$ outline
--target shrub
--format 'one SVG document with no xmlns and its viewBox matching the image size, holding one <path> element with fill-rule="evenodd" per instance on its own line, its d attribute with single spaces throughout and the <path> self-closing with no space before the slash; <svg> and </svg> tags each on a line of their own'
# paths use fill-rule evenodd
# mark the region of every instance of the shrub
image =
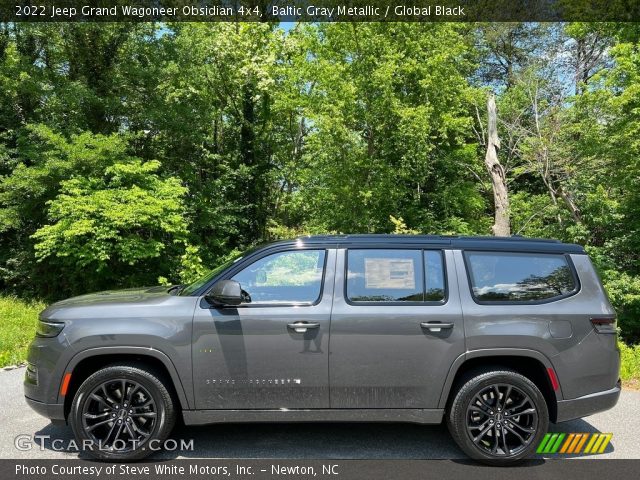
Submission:
<svg viewBox="0 0 640 480">
<path fill-rule="evenodd" d="M 637 343 L 640 339 L 640 277 L 630 275 L 611 270 L 607 270 L 602 274 L 603 282 L 613 306 L 616 309 L 621 335 L 624 340 L 629 343 Z"/>
<path fill-rule="evenodd" d="M 37 301 L 31 301 L 27 302 L 13 297 L 0 297 L 0 322 L 2 322 L 2 327 L 0 330 L 0 367 L 22 363 L 26 359 L 27 349 L 29 344 L 35 333 L 36 323 L 39 312 L 45 308 L 44 303 Z"/>
<path fill-rule="evenodd" d="M 621 369 L 620 373 L 622 380 L 626 381 L 634 379 L 636 380 L 640 379 L 640 345 L 634 345 L 630 346 L 620 341 L 619 345 L 621 356 Z"/>
</svg>

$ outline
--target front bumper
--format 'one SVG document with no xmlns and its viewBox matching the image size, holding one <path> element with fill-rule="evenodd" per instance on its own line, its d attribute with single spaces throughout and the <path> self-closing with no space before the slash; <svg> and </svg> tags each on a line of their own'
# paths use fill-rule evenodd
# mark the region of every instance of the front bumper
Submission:
<svg viewBox="0 0 640 480">
<path fill-rule="evenodd" d="M 557 414 L 556 422 L 562 422 L 591 415 L 598 412 L 610 409 L 615 406 L 620 395 L 621 387 L 621 383 L 619 379 L 616 386 L 609 390 L 598 392 L 573 399 L 558 401 L 557 406 Z"/>
<path fill-rule="evenodd" d="M 52 420 L 65 420 L 64 409 L 64 404 L 50 404 L 38 401 L 25 396 L 26 403 L 36 412 L 41 415 Z"/>
</svg>

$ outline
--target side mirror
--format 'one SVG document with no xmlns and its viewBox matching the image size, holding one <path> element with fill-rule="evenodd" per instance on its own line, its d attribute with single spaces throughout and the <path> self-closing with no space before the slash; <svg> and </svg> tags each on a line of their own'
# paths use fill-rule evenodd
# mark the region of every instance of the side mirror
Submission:
<svg viewBox="0 0 640 480">
<path fill-rule="evenodd" d="M 234 306 L 242 304 L 243 299 L 241 286 L 239 282 L 232 280 L 222 280 L 217 282 L 209 292 L 205 295 L 205 299 L 211 304 L 221 306 Z"/>
</svg>

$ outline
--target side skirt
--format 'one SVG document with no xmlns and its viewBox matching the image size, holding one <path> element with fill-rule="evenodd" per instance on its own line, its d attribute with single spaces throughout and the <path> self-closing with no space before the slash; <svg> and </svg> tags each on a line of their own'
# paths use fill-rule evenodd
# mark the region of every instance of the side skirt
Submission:
<svg viewBox="0 0 640 480">
<path fill-rule="evenodd" d="M 271 410 L 186 410 L 182 412 L 185 425 L 200 425 L 220 423 L 285 422 L 396 422 L 426 424 L 441 424 L 444 413 L 444 409 L 314 409 L 302 410 L 275 409 Z"/>
</svg>

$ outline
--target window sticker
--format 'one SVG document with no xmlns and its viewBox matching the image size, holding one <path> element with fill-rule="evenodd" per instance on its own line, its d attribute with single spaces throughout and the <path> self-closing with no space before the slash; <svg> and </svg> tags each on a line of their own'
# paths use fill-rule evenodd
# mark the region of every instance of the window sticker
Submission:
<svg viewBox="0 0 640 480">
<path fill-rule="evenodd" d="M 366 288 L 375 289 L 389 288 L 398 289 L 416 289 L 414 263 L 413 259 L 383 258 L 365 258 L 365 284 Z"/>
</svg>

